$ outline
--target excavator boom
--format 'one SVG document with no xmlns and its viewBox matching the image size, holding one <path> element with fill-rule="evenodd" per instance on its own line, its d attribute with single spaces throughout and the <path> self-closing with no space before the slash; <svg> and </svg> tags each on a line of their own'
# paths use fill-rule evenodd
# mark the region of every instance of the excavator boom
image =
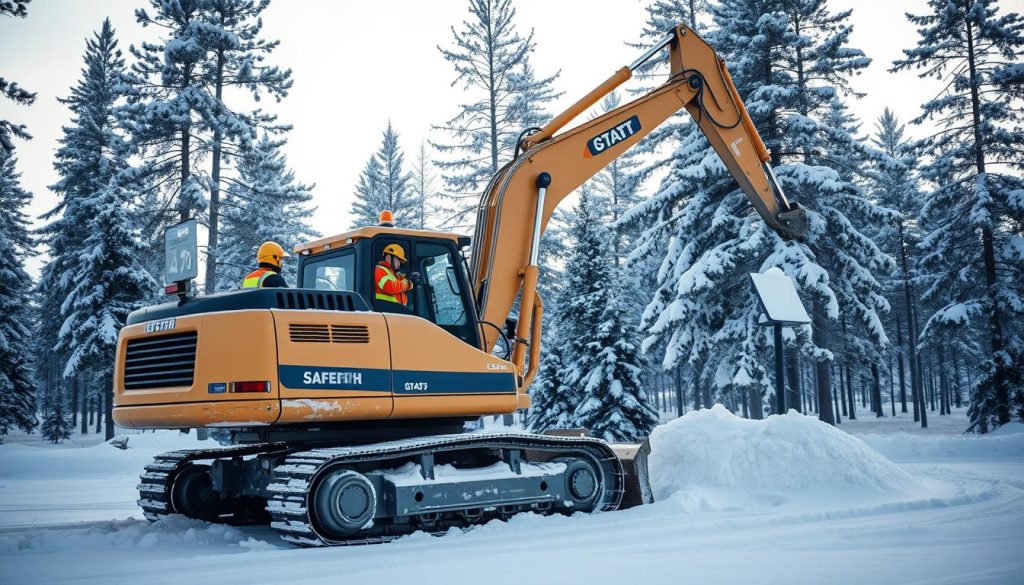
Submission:
<svg viewBox="0 0 1024 585">
<path fill-rule="evenodd" d="M 479 204 L 471 273 L 480 321 L 503 324 L 517 296 L 521 295 L 512 363 L 524 374 L 523 393 L 527 389 L 538 365 L 542 304 L 536 293 L 539 240 L 554 210 L 563 199 L 675 113 L 686 108 L 762 219 L 785 239 L 801 238 L 807 230 L 805 211 L 787 199 L 767 162 L 771 159 L 734 85 L 724 62 L 706 42 L 685 25 L 680 25 L 632 64 L 615 72 L 612 76 L 535 133 L 521 139 L 521 153 L 493 178 Z M 640 98 L 557 135 L 562 128 L 632 76 L 632 72 L 668 47 L 669 73 L 667 81 Z M 499 333 L 485 328 L 485 349 L 491 351 Z"/>
</svg>

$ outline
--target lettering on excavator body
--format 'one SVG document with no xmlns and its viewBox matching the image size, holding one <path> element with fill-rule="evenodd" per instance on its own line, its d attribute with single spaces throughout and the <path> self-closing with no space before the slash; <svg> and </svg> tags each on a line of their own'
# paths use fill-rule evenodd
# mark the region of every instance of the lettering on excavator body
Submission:
<svg viewBox="0 0 1024 585">
<path fill-rule="evenodd" d="M 362 373 L 358 372 L 336 371 L 307 371 L 303 373 L 303 383 L 307 385 L 336 385 L 341 384 L 362 385 Z"/>
<path fill-rule="evenodd" d="M 641 129 L 641 125 L 638 116 L 634 115 L 628 119 L 592 138 L 587 143 L 587 149 L 584 153 L 584 157 L 591 157 L 596 156 L 634 135 Z"/>
</svg>

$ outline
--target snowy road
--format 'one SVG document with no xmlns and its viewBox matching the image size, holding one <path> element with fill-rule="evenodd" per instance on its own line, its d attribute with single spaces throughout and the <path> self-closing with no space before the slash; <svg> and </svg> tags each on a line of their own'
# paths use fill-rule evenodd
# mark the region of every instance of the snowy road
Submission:
<svg viewBox="0 0 1024 585">
<path fill-rule="evenodd" d="M 18 472 L 11 465 L 25 465 L 35 448 L 13 445 L 0 447 L 0 581 L 4 583 L 292 583 L 527 583 L 972 583 L 1020 583 L 1024 564 L 1024 440 L 1024 434 L 987 438 L 868 436 L 864 441 L 887 455 L 924 487 L 922 494 L 866 501 L 845 493 L 815 494 L 804 499 L 745 494 L 734 491 L 683 490 L 662 502 L 642 508 L 590 516 L 550 517 L 522 516 L 437 538 L 418 534 L 379 546 L 312 550 L 290 548 L 265 529 L 234 529 L 175 517 L 153 524 L 139 520 L 133 501 L 135 459 L 144 459 L 145 447 L 118 453 L 103 445 L 82 451 L 102 450 L 105 471 L 78 469 L 79 480 L 58 479 L 45 470 Z M 54 464 L 70 456 L 66 450 L 44 450 Z"/>
</svg>

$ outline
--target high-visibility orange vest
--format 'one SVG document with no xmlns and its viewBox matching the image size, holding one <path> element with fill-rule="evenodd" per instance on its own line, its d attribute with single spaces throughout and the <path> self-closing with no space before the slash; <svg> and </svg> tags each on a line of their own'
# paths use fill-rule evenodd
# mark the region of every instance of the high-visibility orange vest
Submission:
<svg viewBox="0 0 1024 585">
<path fill-rule="evenodd" d="M 261 288 L 266 278 L 276 273 L 270 269 L 264 268 L 259 268 L 245 277 L 242 284 L 242 289 L 257 288 Z"/>
<path fill-rule="evenodd" d="M 403 277 L 398 277 L 390 265 L 383 261 L 377 264 L 375 271 L 375 295 L 376 299 L 399 303 L 404 305 L 408 302 L 405 292 L 412 288 L 412 283 Z"/>
</svg>

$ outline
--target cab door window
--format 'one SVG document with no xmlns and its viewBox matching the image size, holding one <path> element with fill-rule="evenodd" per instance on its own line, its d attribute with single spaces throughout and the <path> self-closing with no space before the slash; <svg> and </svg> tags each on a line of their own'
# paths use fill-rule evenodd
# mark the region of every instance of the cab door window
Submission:
<svg viewBox="0 0 1024 585">
<path fill-rule="evenodd" d="M 416 247 L 416 256 L 417 270 L 420 274 L 420 289 L 418 297 L 422 302 L 418 303 L 416 314 L 433 322 L 447 331 L 471 344 L 474 343 L 472 328 L 468 316 L 459 275 L 459 267 L 450 248 L 439 244 L 419 243 Z"/>
</svg>

